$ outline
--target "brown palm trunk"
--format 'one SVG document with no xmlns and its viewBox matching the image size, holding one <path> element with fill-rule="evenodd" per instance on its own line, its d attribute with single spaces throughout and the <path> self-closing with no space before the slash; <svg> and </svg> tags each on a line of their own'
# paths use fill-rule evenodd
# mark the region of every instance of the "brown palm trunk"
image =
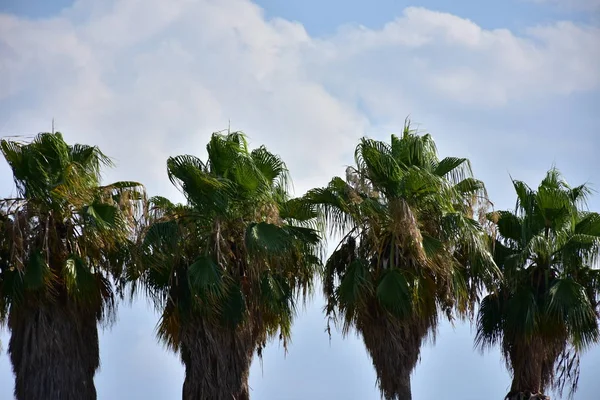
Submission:
<svg viewBox="0 0 600 400">
<path fill-rule="evenodd" d="M 99 346 L 96 314 L 89 311 L 85 312 L 70 304 L 56 304 L 30 305 L 18 307 L 14 306 L 10 309 L 8 325 L 11 332 L 8 350 L 15 376 L 15 386 L 14 393 L 17 400 L 95 400 L 97 396 L 94 384 L 94 375 L 99 366 Z"/>
<path fill-rule="evenodd" d="M 505 400 L 550 400 L 550 397 L 548 397 L 542 394 L 534 394 L 527 392 L 520 392 L 518 393 L 510 394 L 506 396 Z"/>
<path fill-rule="evenodd" d="M 513 344 L 510 351 L 510 357 L 513 373 L 513 377 L 510 394 L 511 396 L 523 393 L 539 393 L 543 390 L 542 385 L 542 372 L 544 361 L 544 354 L 543 343 L 539 340 L 534 340 L 521 341 Z"/>
<path fill-rule="evenodd" d="M 555 356 L 549 353 L 549 343 L 545 343 L 541 338 L 532 338 L 532 339 L 513 342 L 509 352 L 513 376 L 511 389 L 506 398 L 510 400 L 533 399 L 547 399 L 543 394 L 545 387 L 549 382 L 547 375 L 548 363 L 553 367 Z M 547 358 L 553 358 L 551 361 Z"/>
<path fill-rule="evenodd" d="M 552 339 L 536 337 L 529 340 L 517 341 L 510 346 L 509 356 L 513 373 L 513 379 L 510 392 L 506 397 L 507 400 L 520 400 L 524 399 L 541 400 L 547 400 L 551 399 L 543 394 L 552 381 L 552 377 L 554 372 L 554 366 L 556 361 L 565 347 L 566 340 L 558 336 Z"/>
<path fill-rule="evenodd" d="M 248 377 L 256 342 L 256 338 L 249 327 L 245 325 L 234 330 L 225 328 L 196 319 L 193 323 L 186 323 L 181 332 L 181 358 L 186 370 L 182 396 L 183 400 L 249 400 Z"/>
<path fill-rule="evenodd" d="M 417 320 L 402 323 L 385 316 L 377 318 L 370 318 L 362 322 L 357 328 L 362 334 L 365 345 L 372 359 L 377 375 L 381 395 L 387 400 L 412 400 L 410 376 L 419 359 L 421 344 L 427 333 L 429 325 Z"/>
</svg>

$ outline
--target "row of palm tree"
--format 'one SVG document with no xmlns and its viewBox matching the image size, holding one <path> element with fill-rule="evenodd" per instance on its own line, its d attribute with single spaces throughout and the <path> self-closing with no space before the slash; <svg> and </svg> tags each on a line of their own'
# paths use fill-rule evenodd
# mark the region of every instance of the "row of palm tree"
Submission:
<svg viewBox="0 0 600 400">
<path fill-rule="evenodd" d="M 55 400 L 96 399 L 93 378 L 99 365 L 98 327 L 112 323 L 119 300 L 143 291 L 160 313 L 158 339 L 180 355 L 186 373 L 181 396 L 185 400 L 249 399 L 248 376 L 252 360 L 273 337 L 287 344 L 299 302 L 304 302 L 320 279 L 326 300 L 325 315 L 346 334 L 354 328 L 362 337 L 375 368 L 382 397 L 388 400 L 411 400 L 410 376 L 418 361 L 423 340 L 434 333 L 442 318 L 476 319 L 478 347 L 499 345 L 514 379 L 507 399 L 543 398 L 544 390 L 576 390 L 579 354 L 600 339 L 597 310 L 600 287 L 600 273 L 595 267 L 600 246 L 600 215 L 586 210 L 588 186 L 569 187 L 558 171 L 552 168 L 536 190 L 513 180 L 518 200 L 514 211 L 493 211 L 483 182 L 474 178 L 468 159 L 452 157 L 439 159 L 432 136 L 413 131 L 408 122 L 400 136 L 392 135 L 390 143 L 362 138 L 355 151 L 355 165 L 346 169 L 346 178 L 334 177 L 326 187 L 313 189 L 297 199 L 291 196 L 289 171 L 281 158 L 262 147 L 251 150 L 242 132 L 214 133 L 207 145 L 207 161 L 186 154 L 167 159 L 168 178 L 185 195 L 186 204 L 175 204 L 163 197 L 147 198 L 143 185 L 135 182 L 101 183 L 101 169 L 112 163 L 96 146 L 68 145 L 60 133 L 42 133 L 29 143 L 2 139 L 0 148 L 13 173 L 17 195 L 0 201 L 0 323 L 10 330 L 8 350 L 15 377 L 15 397 L 19 400 Z M 326 260 L 324 254 L 326 233 L 342 239 Z"/>
</svg>

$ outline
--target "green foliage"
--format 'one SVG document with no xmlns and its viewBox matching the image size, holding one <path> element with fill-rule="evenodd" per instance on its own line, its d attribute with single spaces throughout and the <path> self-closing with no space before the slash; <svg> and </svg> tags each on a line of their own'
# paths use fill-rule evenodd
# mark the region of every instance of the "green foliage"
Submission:
<svg viewBox="0 0 600 400">
<path fill-rule="evenodd" d="M 412 312 L 412 295 L 409 284 L 405 277 L 399 269 L 389 269 L 383 273 L 376 290 L 377 298 L 382 307 L 398 318 L 403 319 L 408 318 Z"/>
<path fill-rule="evenodd" d="M 71 301 L 88 310 L 101 319 L 112 310 L 114 293 L 109 281 L 110 277 L 118 277 L 127 258 L 128 243 L 134 238 L 144 199 L 143 187 L 135 182 L 118 182 L 104 186 L 100 185 L 101 167 L 112 165 L 111 161 L 96 147 L 77 144 L 68 146 L 60 133 L 40 133 L 29 143 L 6 140 L 0 141 L 0 149 L 12 170 L 17 192 L 17 198 L 0 200 L 0 322 L 5 321 L 8 312 L 18 313 L 22 305 L 49 302 L 65 301 L 63 294 Z"/>
<path fill-rule="evenodd" d="M 208 256 L 200 256 L 187 268 L 188 276 L 188 282 L 190 286 L 190 291 L 197 294 L 203 301 L 209 301 L 212 299 L 219 299 L 223 294 L 223 282 L 222 271 L 218 264 Z"/>
<path fill-rule="evenodd" d="M 68 292 L 74 299 L 83 300 L 92 293 L 99 291 L 96 286 L 98 282 L 94 274 L 86 264 L 83 259 L 74 254 L 69 258 L 67 259 L 65 267 L 63 270 L 63 278 Z"/>
<path fill-rule="evenodd" d="M 570 187 L 556 168 L 551 169 L 535 190 L 519 180 L 512 180 L 517 199 L 515 210 L 486 213 L 488 202 L 484 184 L 473 177 L 469 159 L 454 157 L 439 158 L 432 136 L 418 134 L 407 124 L 401 136 L 392 135 L 389 143 L 363 138 L 355 149 L 355 166 L 347 169 L 346 178 L 334 177 L 326 187 L 313 189 L 301 198 L 289 198 L 290 176 L 284 161 L 263 146 L 251 151 L 242 132 L 214 133 L 207 145 L 207 161 L 187 154 L 167 159 L 168 179 L 185 194 L 186 204 L 175 204 L 163 197 L 146 198 L 140 183 L 125 181 L 101 186 L 100 170 L 113 164 L 96 146 L 68 145 L 60 134 L 41 133 L 31 143 L 1 140 L 0 148 L 13 173 L 17 198 L 0 200 L 0 324 L 5 323 L 9 312 L 18 313 L 22 305 L 68 300 L 94 313 L 100 321 L 113 310 L 115 294 L 110 279 L 125 280 L 135 289 L 140 284 L 162 314 L 157 335 L 174 350 L 180 348 L 182 327 L 198 319 L 232 331 L 245 324 L 258 323 L 256 344 L 259 348 L 269 336 L 278 334 L 287 342 L 298 299 L 306 299 L 317 273 L 322 273 L 327 315 L 343 323 L 343 333 L 354 327 L 364 334 L 365 327 L 384 320 L 397 329 L 401 326 L 418 333 L 402 346 L 419 346 L 425 334 L 435 329 L 440 311 L 463 316 L 472 313 L 481 293 L 488 290 L 478 306 L 476 343 L 480 348 L 499 345 L 516 378 L 528 362 L 563 368 L 564 375 L 577 380 L 569 371 L 579 353 L 600 339 L 600 331 L 596 310 L 600 301 L 600 272 L 597 267 L 600 245 L 600 214 L 583 209 L 592 191 L 585 185 Z M 324 227 L 343 237 L 323 267 L 319 261 Z M 540 382 L 564 387 L 551 368 L 544 367 Z M 520 350 L 541 342 L 546 347 L 534 355 Z"/>
<path fill-rule="evenodd" d="M 26 290 L 32 291 L 36 291 L 48 288 L 52 275 L 52 271 L 44 258 L 40 252 L 34 252 L 29 255 L 29 259 L 23 275 L 23 285 Z"/>
<path fill-rule="evenodd" d="M 220 309 L 221 309 L 220 318 L 221 322 L 226 328 L 234 329 L 243 322 L 246 317 L 245 313 L 247 310 L 246 297 L 242 291 L 241 286 L 234 284 L 229 287 L 225 295 L 221 300 Z M 265 295 L 269 293 L 264 292 Z"/>
<path fill-rule="evenodd" d="M 495 252 L 494 256 L 504 275 L 504 280 L 482 300 L 477 321 L 476 344 L 482 347 L 500 344 L 507 362 L 513 369 L 516 381 L 529 372 L 522 369 L 523 358 L 529 358 L 532 366 L 536 361 L 549 366 L 538 379 L 546 386 L 553 382 L 561 389 L 565 383 L 556 380 L 552 366 L 558 366 L 563 358 L 560 353 L 572 348 L 578 352 L 598 341 L 600 333 L 596 312 L 599 296 L 596 265 L 600 240 L 600 216 L 596 213 L 582 210 L 590 191 L 585 185 L 572 188 L 565 182 L 557 169 L 552 168 L 535 191 L 524 183 L 513 179 L 513 183 L 517 196 L 517 205 L 515 211 L 500 211 L 489 213 L 487 217 L 494 225 L 497 236 L 494 245 Z M 533 355 L 526 352 L 512 352 L 516 346 L 538 340 L 548 348 Z M 576 382 L 576 376 L 566 373 L 560 373 L 563 378 L 569 376 Z"/>
<path fill-rule="evenodd" d="M 475 219 L 479 207 L 488 205 L 483 184 L 472 177 L 469 160 L 450 156 L 439 161 L 434 141 L 430 135 L 419 135 L 407 125 L 401 137 L 393 135 L 390 144 L 370 139 L 362 139 L 355 151 L 356 168 L 348 168 L 346 180 L 335 177 L 327 187 L 311 190 L 306 198 L 322 212 L 332 232 L 345 234 L 344 238 L 325 266 L 324 289 L 328 300 L 327 313 L 333 316 L 340 310 L 344 320 L 344 331 L 382 313 L 399 320 L 418 319 L 437 321 L 437 306 L 444 308 L 455 303 L 463 312 L 473 307 L 478 291 L 498 279 L 499 271 L 488 251 L 486 237 L 481 225 Z"/>
<path fill-rule="evenodd" d="M 348 266 L 340 282 L 340 284 L 337 290 L 337 297 L 339 302 L 339 306 L 343 309 L 348 310 L 348 314 L 353 314 L 355 309 L 361 305 L 365 306 L 365 298 L 372 290 L 372 284 L 368 269 L 368 264 L 360 259 L 354 259 Z"/>
<path fill-rule="evenodd" d="M 245 242 L 248 250 L 254 253 L 263 253 L 266 257 L 270 254 L 275 255 L 285 254 L 293 245 L 292 237 L 287 232 L 276 225 L 263 222 L 257 223 L 250 223 L 247 229 Z"/>
<path fill-rule="evenodd" d="M 441 310 L 452 320 L 454 309 L 460 317 L 471 315 L 483 289 L 491 287 L 501 275 L 489 250 L 489 238 L 478 219 L 482 218 L 489 203 L 483 183 L 473 177 L 469 161 L 463 158 L 449 157 L 439 160 L 434 141 L 430 135 L 418 135 L 407 123 L 401 136 L 392 135 L 390 143 L 364 138 L 356 145 L 355 166 L 346 168 L 346 180 L 335 176 L 326 187 L 314 189 L 307 193 L 306 199 L 320 214 L 332 233 L 343 237 L 327 261 L 323 273 L 323 288 L 327 303 L 325 309 L 329 321 L 341 322 L 344 335 L 353 327 L 361 334 L 375 366 L 382 397 L 388 399 L 407 398 L 410 394 L 410 375 L 418 360 L 422 342 L 427 335 L 435 333 Z"/>
<path fill-rule="evenodd" d="M 241 132 L 223 134 L 215 132 L 207 146 L 208 158 L 206 162 L 188 154 L 169 158 L 167 164 L 169 178 L 185 195 L 188 204 L 176 205 L 163 198 L 150 198 L 148 226 L 140 239 L 137 263 L 129 274 L 131 281 L 139 280 L 162 314 L 158 336 L 176 351 L 181 346 L 179 332 L 185 324 L 193 324 L 196 319 L 231 330 L 247 323 L 260 323 L 256 345 L 260 346 L 267 336 L 279 332 L 285 341 L 289 338 L 296 298 L 307 295 L 320 262 L 317 257 L 321 240 L 317 209 L 302 199 L 290 199 L 287 190 L 290 175 L 283 161 L 264 147 L 249 151 L 246 139 Z"/>
</svg>

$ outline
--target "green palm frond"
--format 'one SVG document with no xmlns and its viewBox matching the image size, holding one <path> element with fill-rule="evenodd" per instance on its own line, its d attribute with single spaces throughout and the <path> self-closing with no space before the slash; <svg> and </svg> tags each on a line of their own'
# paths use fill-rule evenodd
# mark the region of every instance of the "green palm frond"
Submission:
<svg viewBox="0 0 600 400">
<path fill-rule="evenodd" d="M 242 132 L 232 132 L 225 135 L 217 133 L 213 134 L 210 141 L 207 146 L 210 172 L 215 175 L 227 178 L 235 162 L 239 160 L 239 157 L 249 157 L 248 146 L 247 140 L 245 136 Z"/>
<path fill-rule="evenodd" d="M 466 179 L 470 178 L 472 175 L 471 165 L 469 160 L 465 158 L 450 157 L 446 157 L 438 162 L 433 172 L 438 176 L 443 177 L 449 177 L 452 182 L 458 183 L 462 182 Z"/>
<path fill-rule="evenodd" d="M 383 272 L 376 288 L 376 295 L 378 300 L 382 307 L 396 317 L 402 319 L 410 317 L 413 311 L 412 306 L 412 292 L 407 280 L 400 269 L 392 268 Z"/>
<path fill-rule="evenodd" d="M 336 290 L 337 306 L 345 317 L 343 331 L 347 333 L 353 323 L 357 313 L 362 308 L 366 307 L 369 296 L 374 292 L 373 282 L 369 272 L 369 265 L 365 260 L 359 259 L 355 259 L 348 265 L 346 270 L 340 280 L 339 285 Z"/>
<path fill-rule="evenodd" d="M 94 296 L 94 294 L 98 294 L 102 292 L 98 286 L 99 283 L 97 275 L 92 272 L 90 268 L 83 259 L 75 254 L 73 254 L 67 261 L 63 271 L 63 278 L 68 292 L 77 302 L 91 302 L 100 300 L 99 296 Z"/>
<path fill-rule="evenodd" d="M 505 335 L 516 336 L 521 336 L 527 338 L 531 337 L 535 332 L 539 325 L 540 321 L 540 310 L 543 309 L 543 304 L 539 304 L 534 292 L 530 287 L 524 286 L 520 286 L 516 290 L 508 299 L 506 303 L 505 328 L 506 331 Z"/>
<path fill-rule="evenodd" d="M 481 301 L 477 318 L 477 330 L 475 340 L 476 346 L 482 349 L 490 348 L 502 342 L 504 331 L 505 318 L 504 313 L 504 304 L 502 296 L 497 292 L 486 295 Z"/>
<path fill-rule="evenodd" d="M 437 163 L 437 149 L 434 141 L 431 135 L 427 134 L 420 136 L 416 130 L 411 129 L 410 121 L 406 122 L 401 139 L 392 134 L 391 143 L 391 148 L 395 158 L 401 165 L 408 166 L 414 166 L 422 168 L 430 168 Z"/>
<path fill-rule="evenodd" d="M 46 259 L 40 251 L 34 251 L 29 256 L 28 262 L 24 272 L 23 273 L 23 288 L 30 291 L 49 290 L 53 288 L 51 283 L 54 277 L 53 271 L 48 264 Z"/>
<path fill-rule="evenodd" d="M 263 146 L 250 152 L 252 159 L 256 167 L 271 185 L 279 184 L 285 191 L 289 190 L 288 186 L 291 181 L 287 167 L 280 157 L 271 153 Z"/>
<path fill-rule="evenodd" d="M 600 214 L 593 212 L 584 212 L 586 213 L 581 213 L 574 228 L 575 233 L 584 234 L 600 237 Z"/>
<path fill-rule="evenodd" d="M 516 246 L 523 246 L 523 219 L 516 215 L 508 211 L 495 211 L 487 214 L 488 220 L 494 223 L 497 227 L 499 234 L 505 239 L 511 240 Z"/>
<path fill-rule="evenodd" d="M 530 189 L 528 185 L 521 181 L 513 180 L 513 185 L 515 189 L 517 196 L 517 204 L 516 209 L 522 209 L 526 213 L 530 214 L 533 210 L 535 199 L 535 193 Z"/>
<path fill-rule="evenodd" d="M 222 212 L 227 206 L 229 194 L 233 189 L 230 182 L 214 176 L 201 167 L 202 162 L 194 157 L 190 156 L 179 156 L 175 157 L 170 157 L 167 161 L 168 176 L 172 183 L 179 188 L 186 196 L 189 202 L 198 206 L 207 206 L 214 209 L 218 212 Z"/>
<path fill-rule="evenodd" d="M 555 281 L 549 290 L 549 296 L 548 313 L 557 321 L 564 321 L 572 335 L 572 341 L 574 346 L 579 350 L 584 349 L 592 344 L 597 342 L 600 336 L 596 313 L 587 295 L 586 288 L 571 278 L 563 278 Z"/>
<path fill-rule="evenodd" d="M 458 181 L 453 187 L 453 189 L 462 195 L 473 194 L 478 194 L 483 191 L 485 194 L 485 186 L 483 182 L 479 180 L 475 179 L 471 177 L 467 177 Z"/>
<path fill-rule="evenodd" d="M 308 203 L 314 205 L 319 213 L 324 219 L 332 234 L 340 234 L 354 226 L 353 214 L 359 218 L 360 214 L 349 210 L 357 208 L 356 203 L 362 201 L 358 195 L 353 199 L 350 198 L 351 190 L 349 187 L 345 190 L 341 192 L 336 188 L 330 186 L 336 185 L 339 181 L 332 182 L 328 188 L 318 189 L 313 189 L 306 194 L 306 199 Z"/>
<path fill-rule="evenodd" d="M 229 286 L 227 291 L 221 304 L 221 309 L 220 318 L 225 327 L 234 328 L 243 322 L 248 317 L 246 313 L 247 307 L 247 303 L 241 287 L 237 283 Z"/>
<path fill-rule="evenodd" d="M 248 226 L 246 233 L 246 245 L 251 252 L 263 252 L 266 254 L 281 254 L 287 252 L 293 244 L 293 237 L 283 229 L 273 224 L 269 224 L 264 222 L 252 223 Z"/>
<path fill-rule="evenodd" d="M 221 299 L 225 290 L 223 279 L 223 272 L 220 266 L 209 256 L 200 256 L 187 268 L 188 278 L 191 293 L 196 294 L 202 299 L 206 301 L 210 299 L 214 301 Z"/>
</svg>

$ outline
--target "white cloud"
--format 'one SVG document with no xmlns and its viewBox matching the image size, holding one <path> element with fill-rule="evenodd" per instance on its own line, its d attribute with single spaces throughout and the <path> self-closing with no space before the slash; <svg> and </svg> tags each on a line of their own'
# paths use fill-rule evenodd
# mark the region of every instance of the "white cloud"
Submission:
<svg viewBox="0 0 600 400">
<path fill-rule="evenodd" d="M 54 115 L 58 127 L 75 139 L 97 142 L 119 160 L 122 167 L 148 181 L 164 177 L 164 158 L 177 152 L 200 152 L 209 132 L 225 127 L 231 117 L 234 128 L 245 128 L 255 144 L 267 142 L 288 159 L 302 189 L 315 180 L 341 170 L 356 138 L 377 123 L 372 117 L 387 119 L 405 116 L 432 103 L 458 103 L 475 107 L 501 107 L 515 99 L 537 98 L 595 89 L 600 82 L 600 50 L 590 44 L 600 40 L 600 29 L 566 22 L 530 28 L 522 37 L 507 30 L 486 30 L 471 21 L 452 15 L 419 8 L 407 8 L 403 15 L 377 30 L 347 25 L 329 38 L 311 38 L 300 24 L 281 19 L 266 20 L 260 8 L 246 0 L 196 1 L 181 0 L 173 2 L 128 0 L 110 3 L 82 1 L 56 18 L 32 21 L 6 15 L 0 16 L 1 75 L 9 77 L 9 84 L 0 88 L 0 97 L 9 100 L 18 93 L 31 98 L 29 105 L 13 108 L 6 126 L 19 131 L 44 129 Z"/>
<path fill-rule="evenodd" d="M 594 11 L 600 9 L 600 0 L 528 0 L 535 3 L 544 4 L 549 4 L 560 8 L 567 11 Z"/>
<path fill-rule="evenodd" d="M 600 42 L 600 30 L 596 27 L 580 26 L 567 22 L 561 22 L 550 25 L 532 27 L 520 36 L 505 29 L 484 30 L 471 21 L 448 14 L 417 8 L 407 8 L 403 16 L 387 24 L 381 30 L 373 30 L 362 27 L 354 28 L 347 27 L 323 46 L 328 49 L 326 62 L 331 66 L 332 61 L 362 67 L 360 72 L 371 79 L 375 70 L 379 80 L 396 83 L 392 88 L 399 92 L 410 82 L 430 91 L 427 95 L 440 96 L 467 104 L 498 106 L 517 98 L 532 97 L 551 94 L 564 94 L 597 88 L 600 82 L 600 48 L 590 44 Z M 337 63 L 333 68 L 341 67 Z"/>
</svg>

